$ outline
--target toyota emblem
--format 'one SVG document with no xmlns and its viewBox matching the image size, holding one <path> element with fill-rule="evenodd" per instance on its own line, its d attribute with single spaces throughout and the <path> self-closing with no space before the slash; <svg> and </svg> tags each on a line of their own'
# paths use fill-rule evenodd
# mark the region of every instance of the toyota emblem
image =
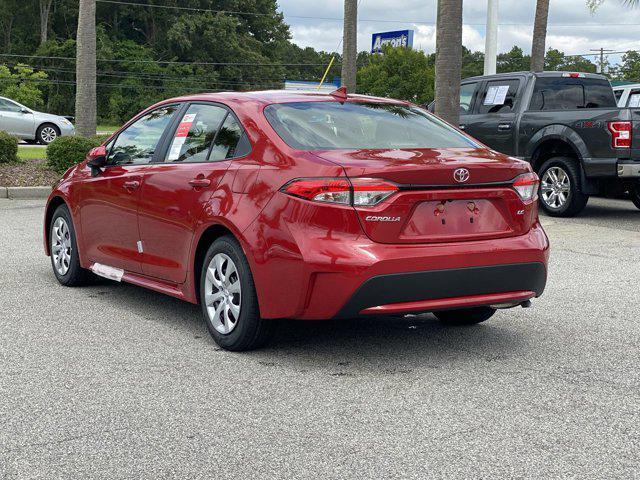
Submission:
<svg viewBox="0 0 640 480">
<path fill-rule="evenodd" d="M 456 182 L 460 183 L 464 183 L 465 182 L 469 179 L 470 175 L 469 171 L 467 169 L 463 168 L 459 168 L 454 171 L 453 176 Z"/>
</svg>

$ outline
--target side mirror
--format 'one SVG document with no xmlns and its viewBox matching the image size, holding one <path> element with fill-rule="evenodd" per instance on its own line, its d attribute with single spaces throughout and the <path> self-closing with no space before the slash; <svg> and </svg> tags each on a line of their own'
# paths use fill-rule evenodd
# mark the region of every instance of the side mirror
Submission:
<svg viewBox="0 0 640 480">
<path fill-rule="evenodd" d="M 23 108 L 20 109 L 20 113 L 24 114 L 28 114 L 33 113 L 28 109 L 23 107 Z"/>
<path fill-rule="evenodd" d="M 106 165 L 106 154 L 107 154 L 105 146 L 101 145 L 92 149 L 88 154 L 88 158 L 87 165 L 91 170 L 92 176 L 96 176 L 100 173 L 102 168 Z"/>
</svg>

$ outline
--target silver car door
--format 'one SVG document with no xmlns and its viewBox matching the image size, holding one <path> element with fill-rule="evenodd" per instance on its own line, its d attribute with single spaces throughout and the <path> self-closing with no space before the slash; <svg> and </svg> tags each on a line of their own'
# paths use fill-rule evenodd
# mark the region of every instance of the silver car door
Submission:
<svg viewBox="0 0 640 480">
<path fill-rule="evenodd" d="M 13 135 L 23 138 L 34 138 L 34 116 L 32 112 L 27 110 L 22 106 L 16 103 L 6 99 L 0 99 L 0 129 L 4 130 Z"/>
</svg>

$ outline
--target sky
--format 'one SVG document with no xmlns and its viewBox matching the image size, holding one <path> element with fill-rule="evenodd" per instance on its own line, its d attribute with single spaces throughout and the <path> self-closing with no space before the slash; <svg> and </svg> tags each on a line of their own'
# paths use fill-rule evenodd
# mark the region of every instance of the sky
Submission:
<svg viewBox="0 0 640 480">
<path fill-rule="evenodd" d="M 555 48 L 567 54 L 582 54 L 601 47 L 614 50 L 640 49 L 640 8 L 631 9 L 622 5 L 622 0 L 605 0 L 594 15 L 589 11 L 584 0 L 551 0 L 546 48 Z M 358 12 L 358 50 L 369 50 L 371 46 L 371 34 L 377 32 L 408 29 L 414 29 L 414 47 L 430 53 L 434 51 L 435 39 L 436 0 L 405 0 L 401 1 L 361 0 Z M 290 27 L 293 42 L 302 47 L 310 46 L 320 50 L 336 51 L 342 35 L 343 0 L 279 0 L 279 7 Z M 514 44 L 521 47 L 525 53 L 530 53 L 536 0 L 499 0 L 498 52 L 509 51 Z M 463 45 L 474 51 L 484 51 L 487 0 L 464 0 L 463 25 Z M 613 64 L 620 61 L 620 55 L 612 55 L 609 59 Z"/>
</svg>

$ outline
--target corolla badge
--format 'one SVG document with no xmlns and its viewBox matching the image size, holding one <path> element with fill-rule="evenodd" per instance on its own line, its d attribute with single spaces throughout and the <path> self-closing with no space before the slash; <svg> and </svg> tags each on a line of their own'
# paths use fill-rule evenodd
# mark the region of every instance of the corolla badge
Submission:
<svg viewBox="0 0 640 480">
<path fill-rule="evenodd" d="M 453 173 L 454 180 L 459 183 L 463 183 L 467 181 L 469 179 L 470 175 L 469 171 L 467 169 L 463 168 L 457 168 Z"/>
</svg>

